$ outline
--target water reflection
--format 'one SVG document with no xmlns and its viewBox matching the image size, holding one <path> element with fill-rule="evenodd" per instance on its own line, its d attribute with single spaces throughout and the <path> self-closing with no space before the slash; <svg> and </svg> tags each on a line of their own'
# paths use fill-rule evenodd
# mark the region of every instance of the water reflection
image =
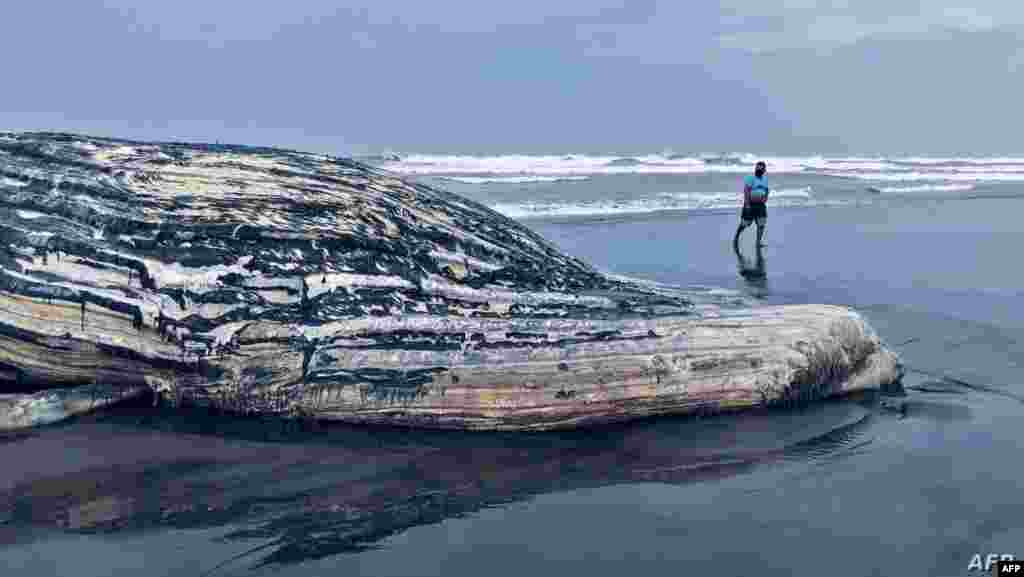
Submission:
<svg viewBox="0 0 1024 577">
<path fill-rule="evenodd" d="M 740 275 L 751 289 L 754 296 L 761 298 L 768 296 L 770 293 L 768 288 L 766 266 L 763 249 L 759 244 L 755 250 L 755 258 L 753 262 L 743 254 L 739 244 L 734 243 L 733 246 L 738 262 L 738 271 Z"/>
<path fill-rule="evenodd" d="M 864 442 L 870 420 L 879 417 L 868 404 L 835 401 L 792 410 L 752 413 L 744 417 L 666 418 L 620 426 L 553 434 L 466 434 L 292 423 L 265 419 L 225 419 L 198 412 L 170 413 L 140 408 L 53 427 L 20 442 L 0 445 L 0 459 L 20 466 L 0 471 L 0 547 L 44 538 L 48 532 L 119 534 L 222 527 L 228 542 L 252 543 L 252 548 L 227 564 L 254 567 L 302 562 L 379 547 L 385 538 L 408 529 L 553 492 L 639 482 L 682 483 L 733 476 L 769 462 L 834 458 L 846 448 Z"/>
</svg>

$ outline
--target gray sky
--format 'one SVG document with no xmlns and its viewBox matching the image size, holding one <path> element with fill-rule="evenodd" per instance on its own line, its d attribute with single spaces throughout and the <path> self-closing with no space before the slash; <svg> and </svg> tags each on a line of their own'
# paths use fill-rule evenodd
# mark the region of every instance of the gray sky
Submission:
<svg viewBox="0 0 1024 577">
<path fill-rule="evenodd" d="M 200 140 L 274 145 L 340 153 L 383 150 L 434 152 L 640 152 L 670 147 L 680 151 L 747 151 L 788 153 L 1024 153 L 1020 103 L 1024 80 L 1024 3 L 990 0 L 956 3 L 951 0 L 726 0 L 718 4 L 649 0 L 520 0 L 500 3 L 481 0 L 293 0 L 279 3 L 232 0 L 34 0 L 7 2 L 0 23 L 4 84 L 0 96 L 0 128 L 63 130 L 132 138 Z"/>
</svg>

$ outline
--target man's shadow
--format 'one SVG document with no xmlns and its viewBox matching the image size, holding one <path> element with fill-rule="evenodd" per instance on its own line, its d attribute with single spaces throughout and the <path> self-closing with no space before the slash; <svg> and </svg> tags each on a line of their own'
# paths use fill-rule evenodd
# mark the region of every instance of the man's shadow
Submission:
<svg viewBox="0 0 1024 577">
<path fill-rule="evenodd" d="M 734 243 L 733 248 L 738 260 L 738 270 L 741 277 L 743 277 L 746 283 L 753 291 L 754 296 L 759 297 L 763 297 L 768 296 L 769 292 L 767 280 L 766 266 L 762 247 L 758 246 L 756 248 L 755 258 L 753 263 L 741 251 L 739 244 Z"/>
</svg>

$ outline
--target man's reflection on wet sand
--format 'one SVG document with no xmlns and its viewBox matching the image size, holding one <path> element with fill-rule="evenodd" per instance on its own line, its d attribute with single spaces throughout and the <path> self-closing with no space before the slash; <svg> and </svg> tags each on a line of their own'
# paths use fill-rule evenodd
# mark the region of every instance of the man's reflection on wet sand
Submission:
<svg viewBox="0 0 1024 577">
<path fill-rule="evenodd" d="M 738 260 L 738 270 L 741 277 L 743 277 L 746 283 L 752 290 L 754 296 L 759 297 L 763 297 L 768 296 L 769 292 L 763 248 L 759 246 L 756 247 L 756 252 L 753 264 L 751 263 L 750 259 L 743 254 L 738 244 L 734 244 L 733 247 Z"/>
</svg>

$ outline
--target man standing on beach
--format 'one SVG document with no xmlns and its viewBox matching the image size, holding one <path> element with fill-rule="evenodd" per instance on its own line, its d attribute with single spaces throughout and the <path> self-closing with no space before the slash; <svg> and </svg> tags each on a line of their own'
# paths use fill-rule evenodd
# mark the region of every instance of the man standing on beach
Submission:
<svg viewBox="0 0 1024 577">
<path fill-rule="evenodd" d="M 757 228 L 757 247 L 765 246 L 762 240 L 767 218 L 766 203 L 769 193 L 769 187 L 765 176 L 766 168 L 765 162 L 760 161 L 756 163 L 754 174 L 745 177 L 743 193 L 744 199 L 740 223 L 734 237 L 734 246 L 738 246 L 740 236 L 743 230 L 749 226 L 752 222 L 756 222 Z"/>
</svg>

